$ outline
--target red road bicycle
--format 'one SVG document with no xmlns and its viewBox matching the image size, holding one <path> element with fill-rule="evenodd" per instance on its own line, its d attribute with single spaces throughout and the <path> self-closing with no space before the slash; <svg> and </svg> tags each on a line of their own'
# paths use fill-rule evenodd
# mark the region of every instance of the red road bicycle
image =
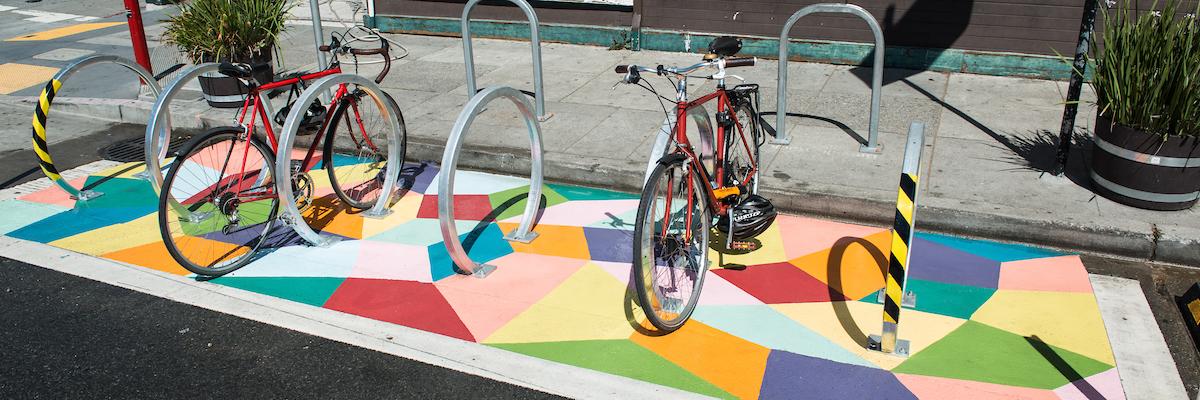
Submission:
<svg viewBox="0 0 1200 400">
<path fill-rule="evenodd" d="M 671 332 L 682 326 L 695 308 L 709 264 L 708 257 L 709 237 L 715 218 L 718 229 L 726 233 L 725 248 L 749 245 L 745 240 L 757 235 L 766 229 L 774 219 L 774 212 L 769 203 L 755 194 L 758 171 L 759 148 L 764 142 L 756 109 L 758 85 L 745 84 L 726 89 L 726 77 L 742 78 L 726 74 L 726 68 L 754 66 L 757 59 L 733 57 L 740 49 L 740 40 L 730 37 L 720 37 L 713 41 L 702 62 L 688 67 L 642 67 L 634 65 L 618 65 L 615 72 L 625 74 L 622 82 L 641 86 L 662 98 L 649 84 L 642 86 L 641 73 L 653 73 L 672 81 L 676 88 L 673 135 L 663 156 L 649 175 L 642 193 L 634 228 L 633 273 L 638 302 L 652 325 L 662 331 Z M 689 110 L 710 102 L 716 102 L 715 148 L 703 148 L 698 152 L 689 140 L 686 130 Z M 717 84 L 714 92 L 689 101 L 687 97 L 687 81 L 689 77 L 715 80 Z M 706 76 L 690 75 L 696 71 L 715 67 L 716 73 Z"/>
<path fill-rule="evenodd" d="M 276 89 L 298 90 L 305 82 L 342 72 L 337 55 L 381 55 L 386 63 L 375 81 L 380 83 L 389 71 L 391 59 L 386 40 L 378 49 L 359 49 L 342 46 L 335 35 L 330 45 L 319 48 L 334 55 L 331 65 L 324 70 L 260 85 L 252 77 L 252 67 L 242 64 L 220 64 L 218 72 L 242 80 L 248 89 L 243 106 L 236 116 L 236 126 L 214 128 L 193 138 L 174 159 L 165 177 L 158 207 L 160 233 L 170 255 L 187 270 L 203 276 L 221 276 L 248 263 L 257 249 L 266 242 L 277 214 L 280 199 L 275 190 L 274 164 L 276 151 L 295 151 L 291 149 L 278 149 L 276 134 L 268 120 L 263 94 Z M 318 127 L 302 159 L 292 165 L 292 186 L 298 208 L 305 209 L 320 197 L 336 196 L 347 209 L 360 210 L 371 208 L 380 198 L 386 169 L 389 126 L 387 106 L 352 84 L 340 84 L 326 108 L 316 105 L 305 112 L 303 125 Z M 318 166 L 327 170 L 327 180 L 311 176 L 307 173 Z M 402 121 L 400 147 L 405 145 Z M 256 123 L 261 123 L 262 130 L 256 130 Z"/>
</svg>

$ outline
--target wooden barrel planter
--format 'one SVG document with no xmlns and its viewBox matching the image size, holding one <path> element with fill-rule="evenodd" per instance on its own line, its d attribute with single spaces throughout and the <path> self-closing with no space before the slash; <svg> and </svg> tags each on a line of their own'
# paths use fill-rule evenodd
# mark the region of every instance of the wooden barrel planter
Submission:
<svg viewBox="0 0 1200 400">
<path fill-rule="evenodd" d="M 243 105 L 248 89 L 239 79 L 229 77 L 216 72 L 212 72 L 197 77 L 205 99 L 210 106 L 218 108 L 237 108 Z M 271 50 L 260 52 L 260 56 L 253 58 L 247 63 L 257 70 L 253 75 L 259 84 L 272 82 L 274 76 L 273 72 Z M 202 62 L 214 62 L 214 59 L 207 59 Z M 229 60 L 220 60 L 224 63 Z"/>
<path fill-rule="evenodd" d="M 1113 124 L 1109 118 L 1100 115 L 1097 119 L 1091 162 L 1091 175 L 1094 192 L 1116 202 L 1140 208 L 1165 211 L 1182 210 L 1192 207 L 1200 196 L 1200 139 L 1193 137 L 1170 136 L 1164 141 L 1161 135 L 1151 134 L 1127 127 Z"/>
</svg>

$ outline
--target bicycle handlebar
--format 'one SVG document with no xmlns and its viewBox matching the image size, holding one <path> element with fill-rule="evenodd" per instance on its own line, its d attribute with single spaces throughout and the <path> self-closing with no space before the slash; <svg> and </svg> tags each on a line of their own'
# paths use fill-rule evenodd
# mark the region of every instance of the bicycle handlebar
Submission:
<svg viewBox="0 0 1200 400">
<path fill-rule="evenodd" d="M 728 57 L 728 58 L 709 61 L 705 61 L 686 67 L 666 67 L 659 65 L 655 68 L 644 67 L 630 64 L 630 65 L 621 64 L 615 67 L 615 72 L 619 74 L 629 74 L 633 71 L 654 73 L 660 75 L 664 75 L 668 73 L 679 75 L 685 75 L 700 68 L 713 66 L 727 68 L 754 66 L 757 60 L 756 57 Z"/>
<path fill-rule="evenodd" d="M 375 55 L 382 55 L 384 62 L 384 66 L 378 75 L 374 80 L 377 84 L 381 83 L 390 70 L 391 58 L 389 53 L 390 47 L 386 39 L 380 38 L 380 47 L 373 49 L 366 49 L 354 48 L 347 45 L 342 45 L 335 35 L 331 40 L 331 44 L 318 46 L 319 50 L 325 52 L 331 52 L 335 54 L 344 54 L 348 53 L 356 56 Z"/>
</svg>

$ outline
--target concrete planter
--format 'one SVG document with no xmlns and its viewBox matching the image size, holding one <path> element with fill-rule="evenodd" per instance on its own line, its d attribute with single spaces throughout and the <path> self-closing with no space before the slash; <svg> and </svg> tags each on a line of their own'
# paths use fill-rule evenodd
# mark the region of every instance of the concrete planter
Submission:
<svg viewBox="0 0 1200 400">
<path fill-rule="evenodd" d="M 198 79 L 204 97 L 210 106 L 218 108 L 234 108 L 241 107 L 244 103 L 248 88 L 238 79 L 229 77 L 216 72 L 201 75 Z M 215 58 L 205 58 L 201 62 L 244 62 L 256 68 L 267 67 L 254 73 L 254 78 L 261 84 L 273 81 L 274 74 L 272 62 L 272 52 L 267 49 L 260 52 L 258 56 L 246 61 L 230 61 L 229 59 L 215 60 Z"/>
<path fill-rule="evenodd" d="M 1200 138 L 1171 136 L 1164 140 L 1162 136 L 1144 132 L 1114 123 L 1106 116 L 1098 116 L 1090 166 L 1094 192 L 1116 202 L 1144 209 L 1168 211 L 1190 209 L 1200 197 Z"/>
</svg>

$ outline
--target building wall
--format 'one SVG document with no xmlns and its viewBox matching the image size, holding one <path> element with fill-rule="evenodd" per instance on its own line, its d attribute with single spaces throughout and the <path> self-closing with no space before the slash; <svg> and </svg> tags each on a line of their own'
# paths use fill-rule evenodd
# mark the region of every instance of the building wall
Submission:
<svg viewBox="0 0 1200 400">
<path fill-rule="evenodd" d="M 1006 52 L 1040 55 L 1073 55 L 1085 0 L 857 0 L 849 2 L 863 7 L 876 17 L 883 30 L 888 45 L 934 49 L 955 49 L 971 51 Z M 643 29 L 776 37 L 791 14 L 807 5 L 837 0 L 634 0 L 634 7 L 604 6 L 593 7 L 561 2 L 531 0 L 542 23 L 578 24 L 611 27 L 630 27 L 635 19 L 634 10 L 641 9 Z M 791 33 L 791 38 L 871 43 L 874 39 L 865 23 L 852 15 L 816 14 L 801 20 Z M 460 18 L 465 0 L 375 0 L 377 15 Z M 473 13 L 473 18 L 517 21 L 525 20 L 519 9 L 500 0 L 485 0 Z M 1185 0 L 1183 10 L 1195 10 L 1197 0 Z M 1156 0 L 1136 0 L 1148 9 Z"/>
</svg>

